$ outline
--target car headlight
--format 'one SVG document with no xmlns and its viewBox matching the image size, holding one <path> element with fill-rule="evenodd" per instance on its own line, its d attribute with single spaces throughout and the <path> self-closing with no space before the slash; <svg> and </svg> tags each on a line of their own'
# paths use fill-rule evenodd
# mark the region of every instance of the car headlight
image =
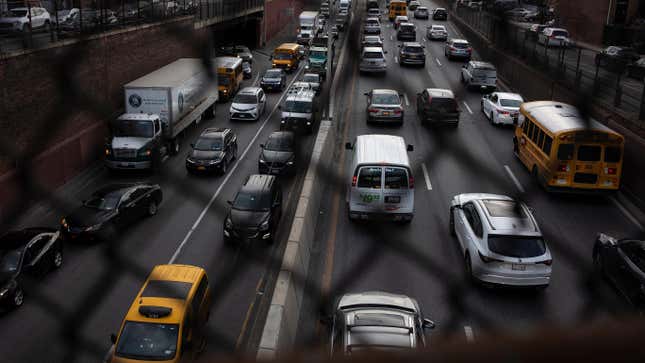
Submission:
<svg viewBox="0 0 645 363">
<path fill-rule="evenodd" d="M 3 287 L 5 288 L 0 289 L 0 297 L 3 297 L 8 293 L 9 289 L 8 287 Z"/>
<path fill-rule="evenodd" d="M 111 152 L 109 148 L 105 148 L 105 155 L 108 156 L 112 153 Z"/>
<path fill-rule="evenodd" d="M 137 151 L 138 156 L 150 156 L 152 152 L 151 149 L 141 149 Z"/>
<path fill-rule="evenodd" d="M 265 231 L 269 229 L 269 220 L 264 220 L 266 221 L 262 222 L 259 228 L 261 231 Z"/>
<path fill-rule="evenodd" d="M 232 220 L 231 221 L 230 217 L 227 217 L 225 221 L 225 228 L 230 229 L 233 227 Z"/>
<path fill-rule="evenodd" d="M 91 232 L 98 231 L 102 226 L 102 224 L 98 223 L 100 224 L 98 224 L 85 228 L 85 232 Z"/>
<path fill-rule="evenodd" d="M 64 218 L 61 220 L 61 224 L 64 228 L 68 228 L 69 226 L 66 220 L 66 218 Z"/>
<path fill-rule="evenodd" d="M 209 161 L 209 164 L 216 164 L 220 162 L 222 160 L 218 158 L 219 159 L 214 159 Z"/>
</svg>

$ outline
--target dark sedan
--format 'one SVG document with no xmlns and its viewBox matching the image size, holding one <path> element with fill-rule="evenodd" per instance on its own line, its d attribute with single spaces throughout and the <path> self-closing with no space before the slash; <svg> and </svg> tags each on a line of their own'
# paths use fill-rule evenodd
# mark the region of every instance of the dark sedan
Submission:
<svg viewBox="0 0 645 363">
<path fill-rule="evenodd" d="M 204 130 L 195 143 L 191 144 L 193 149 L 186 159 L 186 170 L 192 173 L 218 171 L 221 175 L 226 173 L 230 164 L 236 159 L 238 150 L 237 137 L 231 129 L 225 128 L 208 128 Z"/>
<path fill-rule="evenodd" d="M 79 207 L 70 214 L 61 220 L 61 232 L 64 238 L 70 240 L 83 240 L 87 241 L 98 240 L 111 241 L 121 229 L 146 216 L 151 216 L 155 215 L 162 200 L 162 192 L 159 185 L 139 183 L 141 184 L 112 184 L 97 191 Z"/>
<path fill-rule="evenodd" d="M 436 8 L 433 12 L 433 17 L 432 15 L 433 20 L 447 20 L 448 16 L 448 13 L 446 9 L 442 8 Z"/>
<path fill-rule="evenodd" d="M 8 232 L 0 238 L 0 303 L 7 307 L 20 307 L 24 301 L 24 292 L 22 287 L 24 280 L 41 276 L 52 270 L 60 267 L 63 262 L 62 244 L 60 238 L 60 233 L 54 229 L 42 228 L 30 228 L 17 231 Z"/>
<path fill-rule="evenodd" d="M 278 131 L 271 134 L 266 143 L 261 145 L 262 149 L 259 159 L 259 172 L 262 174 L 283 174 L 289 171 L 293 171 L 295 163 L 294 140 L 294 133 L 290 131 Z"/>
<path fill-rule="evenodd" d="M 645 240 L 623 239 L 619 239 L 600 233 L 595 242 L 593 252 L 593 261 L 595 269 L 610 281 L 625 297 L 637 309 L 645 312 Z"/>
</svg>

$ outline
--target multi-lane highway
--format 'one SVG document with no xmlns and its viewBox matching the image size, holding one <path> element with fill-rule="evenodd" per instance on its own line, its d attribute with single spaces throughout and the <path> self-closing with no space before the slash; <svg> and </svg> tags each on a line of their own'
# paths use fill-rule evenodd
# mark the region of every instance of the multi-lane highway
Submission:
<svg viewBox="0 0 645 363">
<path fill-rule="evenodd" d="M 481 93 L 465 90 L 460 81 L 460 70 L 463 62 L 449 60 L 444 56 L 443 43 L 423 40 L 426 26 L 436 22 L 429 20 L 417 20 L 410 17 L 417 26 L 417 40 L 424 44 L 427 58 L 426 67 L 399 67 L 395 30 L 386 18 L 382 19 L 382 30 L 389 66 L 385 76 L 362 75 L 358 71 L 358 57 L 346 57 L 345 86 L 337 97 L 336 119 L 340 124 L 342 144 L 362 134 L 381 133 L 403 136 L 415 149 L 410 155 L 415 179 L 415 217 L 410 225 L 350 222 L 347 215 L 346 195 L 351 155 L 339 149 L 338 179 L 329 177 L 337 183 L 329 186 L 328 197 L 321 213 L 327 217 L 318 229 L 317 254 L 312 266 L 316 273 L 311 282 L 333 297 L 346 292 L 376 290 L 407 294 L 418 299 L 425 314 L 436 320 L 438 332 L 477 335 L 488 329 L 522 330 L 544 324 L 569 324 L 617 310 L 622 311 L 628 307 L 602 282 L 598 282 L 601 296 L 591 295 L 587 283 L 590 277 L 592 245 L 598 232 L 610 232 L 621 236 L 640 235 L 642 227 L 612 198 L 582 196 L 552 195 L 537 187 L 528 172 L 512 153 L 512 129 L 491 126 L 480 110 Z M 449 203 L 454 195 L 468 192 L 489 192 L 521 197 L 533 209 L 553 254 L 553 272 L 550 286 L 544 291 L 480 288 L 465 281 L 463 259 L 456 240 L 448 233 Z M 457 129 L 423 128 L 416 117 L 415 99 L 417 92 L 430 87 L 452 89 L 457 96 L 461 112 L 461 121 Z M 405 122 L 401 128 L 367 125 L 365 118 L 366 98 L 363 94 L 375 88 L 391 88 L 404 95 Z M 317 318 L 301 320 L 300 339 L 304 342 L 322 330 L 316 328 Z M 356 6 L 351 47 L 358 47 L 364 9 Z M 463 37 L 449 21 L 440 23 L 447 25 L 449 37 Z M 422 0 L 421 4 L 432 9 L 443 4 L 437 1 Z M 309 315 L 319 313 L 317 302 L 309 302 Z M 349 54 L 358 54 L 357 49 L 348 49 Z"/>
</svg>

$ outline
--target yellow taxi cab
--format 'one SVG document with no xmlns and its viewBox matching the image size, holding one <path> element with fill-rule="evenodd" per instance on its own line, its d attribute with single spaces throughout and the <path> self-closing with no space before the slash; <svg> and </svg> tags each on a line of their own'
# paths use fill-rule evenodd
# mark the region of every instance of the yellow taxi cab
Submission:
<svg viewBox="0 0 645 363">
<path fill-rule="evenodd" d="M 272 57 L 272 68 L 282 68 L 289 72 L 294 70 L 298 68 L 301 55 L 301 45 L 294 43 L 284 43 L 279 46 L 275 48 Z"/>
<path fill-rule="evenodd" d="M 203 268 L 187 265 L 170 264 L 172 265 L 157 265 L 152 271 L 130 307 L 121 325 L 118 335 L 112 334 L 111 339 L 114 344 L 107 362 L 115 363 L 166 362 L 179 362 L 186 353 L 200 348 L 205 338 L 203 329 L 209 317 L 211 294 L 207 276 Z"/>
</svg>

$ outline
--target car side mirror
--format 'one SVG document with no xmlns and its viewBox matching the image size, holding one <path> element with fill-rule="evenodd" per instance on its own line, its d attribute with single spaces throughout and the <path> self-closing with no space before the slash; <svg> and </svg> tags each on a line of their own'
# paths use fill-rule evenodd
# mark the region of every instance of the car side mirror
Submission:
<svg viewBox="0 0 645 363">
<path fill-rule="evenodd" d="M 229 200 L 227 200 L 227 204 L 231 205 L 232 206 L 233 205 L 233 201 Z"/>
<path fill-rule="evenodd" d="M 111 333 L 110 336 L 110 340 L 112 344 L 116 344 L 117 338 L 116 334 L 115 333 Z"/>
<path fill-rule="evenodd" d="M 260 145 L 261 148 L 265 148 L 265 145 L 264 144 L 260 144 Z"/>
<path fill-rule="evenodd" d="M 433 329 L 437 326 L 436 325 L 432 320 L 425 318 L 423 320 L 423 328 L 426 329 Z"/>
<path fill-rule="evenodd" d="M 190 147 L 193 148 L 195 147 L 195 144 L 194 143 L 190 143 Z"/>
<path fill-rule="evenodd" d="M 345 149 L 350 150 L 354 149 L 353 148 L 353 147 L 352 143 L 348 142 L 346 143 L 345 144 Z"/>
<path fill-rule="evenodd" d="M 410 152 L 414 151 L 414 149 L 413 145 L 409 144 L 407 146 L 407 151 Z"/>
</svg>

